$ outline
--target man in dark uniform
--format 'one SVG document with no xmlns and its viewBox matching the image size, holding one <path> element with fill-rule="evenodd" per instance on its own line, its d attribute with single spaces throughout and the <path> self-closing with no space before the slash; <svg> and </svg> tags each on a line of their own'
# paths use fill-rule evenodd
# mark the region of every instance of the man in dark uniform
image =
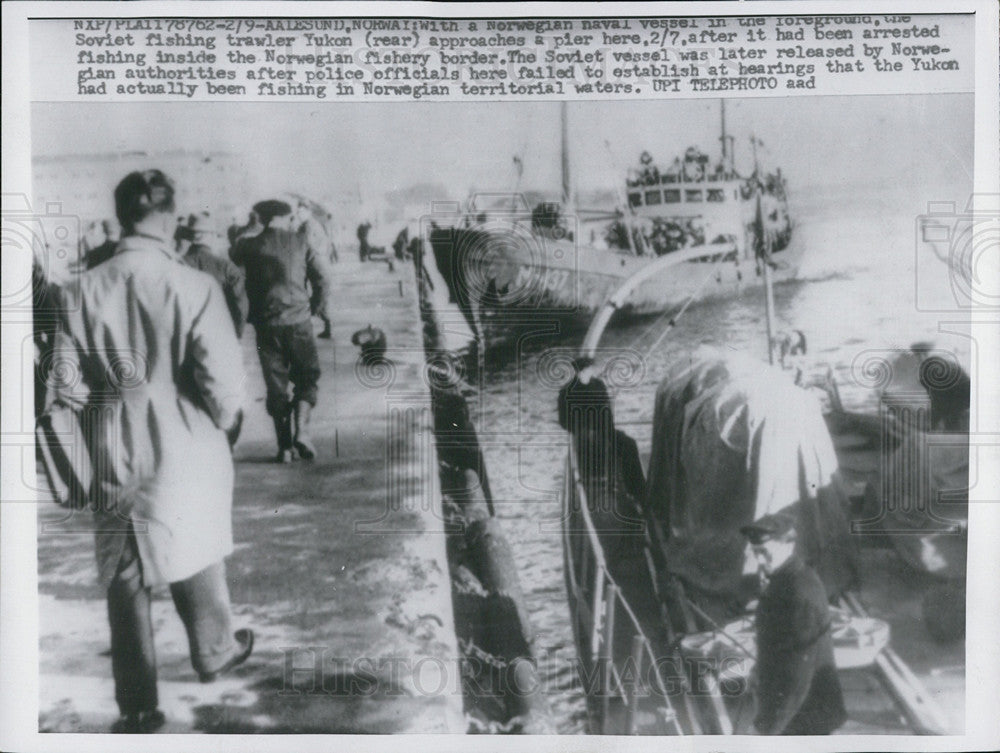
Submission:
<svg viewBox="0 0 1000 753">
<path fill-rule="evenodd" d="M 284 201 L 267 200 L 253 207 L 266 228 L 259 235 L 241 240 L 233 252 L 233 260 L 245 268 L 250 321 L 255 327 L 259 356 L 267 389 L 267 410 L 274 422 L 277 437 L 279 462 L 290 462 L 298 456 L 307 459 L 315 458 L 315 449 L 308 432 L 311 409 L 315 407 L 320 369 L 311 320 L 312 315 L 325 315 L 330 275 L 324 258 L 310 247 L 305 237 L 291 230 L 292 207 Z M 289 381 L 293 387 L 292 401 L 288 397 Z M 307 285 L 312 285 L 313 295 L 308 292 Z"/>
<path fill-rule="evenodd" d="M 245 290 L 243 273 L 232 261 L 213 252 L 209 244 L 216 233 L 211 224 L 211 219 L 207 211 L 190 216 L 184 236 L 191 243 L 182 259 L 187 265 L 208 273 L 217 280 L 222 288 L 237 337 L 241 337 L 247 316 L 248 306 Z"/>
<path fill-rule="evenodd" d="M 371 227 L 371 222 L 362 222 L 358 227 L 356 232 L 359 242 L 359 251 L 360 259 L 362 262 L 366 261 L 370 253 L 370 248 L 368 242 L 368 237 Z"/>
<path fill-rule="evenodd" d="M 760 734 L 775 735 L 828 735 L 844 723 L 846 714 L 834 657 L 830 627 L 831 620 L 826 592 L 818 574 L 796 554 L 796 515 L 792 507 L 764 517 L 741 529 L 750 543 L 765 582 L 756 612 L 757 649 L 758 711 L 754 724 Z"/>
</svg>

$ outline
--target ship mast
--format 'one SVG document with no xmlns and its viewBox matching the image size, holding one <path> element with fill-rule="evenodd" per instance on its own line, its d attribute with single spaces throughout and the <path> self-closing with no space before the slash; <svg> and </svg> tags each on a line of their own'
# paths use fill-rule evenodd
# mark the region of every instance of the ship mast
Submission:
<svg viewBox="0 0 1000 753">
<path fill-rule="evenodd" d="M 735 170 L 734 147 L 734 137 L 727 134 L 726 121 L 726 108 L 725 99 L 720 99 L 720 118 L 721 122 L 720 135 L 722 164 L 727 178 L 731 178 Z"/>
<path fill-rule="evenodd" d="M 720 137 L 721 145 L 722 163 L 728 174 L 729 169 L 728 150 L 726 127 L 726 118 L 725 99 L 720 100 L 721 133 Z"/>
<path fill-rule="evenodd" d="M 754 134 L 751 134 L 751 143 L 753 151 L 754 169 L 754 191 L 756 195 L 756 207 L 754 227 L 757 262 L 762 269 L 764 282 L 765 304 L 765 314 L 768 354 L 768 360 L 772 366 L 775 362 L 775 350 L 776 324 L 771 261 L 772 245 L 771 235 L 766 231 L 762 198 L 763 189 L 760 176 L 757 149 L 758 140 Z"/>
<path fill-rule="evenodd" d="M 561 149 L 562 204 L 565 210 L 573 204 L 573 194 L 570 169 L 570 160 L 568 138 L 568 125 L 567 102 L 563 100 L 560 104 Z"/>
</svg>

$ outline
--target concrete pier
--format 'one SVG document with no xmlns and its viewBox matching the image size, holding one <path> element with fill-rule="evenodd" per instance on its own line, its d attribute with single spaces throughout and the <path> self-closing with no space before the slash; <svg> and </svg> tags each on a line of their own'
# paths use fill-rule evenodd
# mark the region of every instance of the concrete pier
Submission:
<svg viewBox="0 0 1000 753">
<path fill-rule="evenodd" d="M 346 253 L 335 267 L 331 298 L 335 341 L 318 341 L 323 373 L 312 427 L 320 455 L 315 461 L 276 465 L 273 429 L 264 409 L 264 390 L 251 328 L 243 337 L 247 376 L 247 417 L 235 453 L 234 536 L 236 548 L 227 565 L 236 626 L 253 628 L 257 646 L 247 663 L 210 685 L 200 685 L 190 663 L 184 630 L 165 589 L 159 590 L 153 609 L 158 657 L 161 707 L 169 719 L 164 732 L 459 733 L 466 731 L 433 433 L 419 311 L 412 265 L 361 264 Z M 67 512 L 45 500 L 39 501 L 40 681 L 40 730 L 104 732 L 117 717 L 109 655 L 105 596 L 96 585 L 92 535 L 87 534 L 87 514 L 64 520 Z M 369 323 L 386 331 L 389 363 L 360 367 L 351 334 Z"/>
</svg>

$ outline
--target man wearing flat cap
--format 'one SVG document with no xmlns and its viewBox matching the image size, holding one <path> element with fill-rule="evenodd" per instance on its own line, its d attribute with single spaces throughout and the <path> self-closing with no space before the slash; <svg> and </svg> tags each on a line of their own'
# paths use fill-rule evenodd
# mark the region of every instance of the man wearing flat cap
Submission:
<svg viewBox="0 0 1000 753">
<path fill-rule="evenodd" d="M 793 506 L 761 518 L 740 529 L 751 545 L 765 583 L 756 612 L 757 650 L 758 711 L 754 724 L 759 733 L 770 735 L 829 735 L 847 719 L 835 663 L 830 627 L 831 621 L 826 591 L 818 575 L 796 552 L 797 509 Z"/>
<path fill-rule="evenodd" d="M 221 286 L 237 337 L 241 337 L 248 311 L 243 272 L 229 259 L 216 253 L 212 247 L 213 240 L 217 238 L 217 233 L 210 216 L 206 211 L 189 216 L 184 235 L 190 243 L 182 259 L 187 265 L 211 275 Z"/>
<path fill-rule="evenodd" d="M 311 319 L 314 314 L 325 319 L 329 284 L 329 272 L 325 261 L 304 236 L 292 231 L 292 207 L 284 201 L 266 200 L 252 207 L 265 228 L 259 235 L 239 241 L 232 255 L 235 262 L 244 267 L 249 305 L 249 320 L 255 327 L 259 355 L 267 391 L 266 407 L 274 422 L 277 437 L 279 462 L 289 462 L 299 457 L 312 460 L 316 451 L 309 434 L 310 413 L 317 401 L 317 390 L 320 368 Z M 288 394 L 289 383 L 292 387 L 291 401 Z"/>
</svg>

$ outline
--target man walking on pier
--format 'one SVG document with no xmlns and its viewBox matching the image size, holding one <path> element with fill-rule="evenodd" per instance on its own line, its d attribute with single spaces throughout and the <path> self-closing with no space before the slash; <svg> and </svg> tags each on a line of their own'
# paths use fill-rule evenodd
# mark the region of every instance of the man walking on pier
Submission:
<svg viewBox="0 0 1000 753">
<path fill-rule="evenodd" d="M 249 658 L 255 637 L 250 629 L 233 630 L 224 558 L 233 551 L 231 516 L 233 480 L 231 449 L 242 425 L 242 360 L 219 287 L 205 275 L 177 263 L 174 247 L 175 209 L 173 182 L 158 169 L 128 174 L 114 190 L 116 213 L 125 234 L 111 258 L 61 289 L 54 351 L 59 362 L 51 371 L 77 378 L 49 380 L 48 405 L 72 411 L 86 431 L 92 479 L 86 501 L 92 511 L 99 579 L 107 591 L 115 695 L 121 715 L 111 731 L 149 734 L 166 722 L 158 706 L 157 669 L 151 608 L 153 587 L 167 584 L 187 633 L 192 664 L 201 682 L 210 682 Z"/>
<path fill-rule="evenodd" d="M 328 320 L 326 314 L 329 274 L 325 260 L 308 242 L 304 236 L 291 230 L 292 208 L 288 203 L 276 200 L 259 202 L 254 208 L 265 228 L 260 234 L 240 241 L 233 253 L 233 260 L 244 267 L 249 308 L 249 320 L 255 327 L 259 356 L 267 390 L 266 407 L 274 422 L 278 446 L 278 462 L 290 462 L 298 457 L 313 459 L 316 451 L 309 433 L 310 414 L 317 401 L 317 386 L 320 368 L 311 320 L 312 314 Z M 289 381 L 293 388 L 291 403 L 288 396 Z M 306 284 L 313 286 L 311 297 Z"/>
</svg>

